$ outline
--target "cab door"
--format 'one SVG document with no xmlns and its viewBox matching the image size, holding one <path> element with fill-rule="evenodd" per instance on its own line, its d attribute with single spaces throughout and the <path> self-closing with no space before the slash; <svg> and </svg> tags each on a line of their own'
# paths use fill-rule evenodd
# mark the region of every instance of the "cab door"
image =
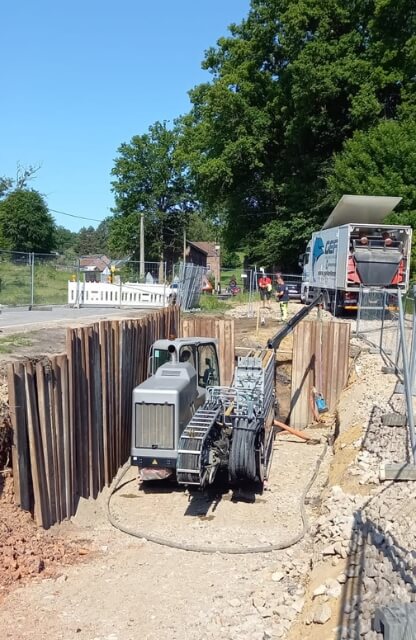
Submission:
<svg viewBox="0 0 416 640">
<path fill-rule="evenodd" d="M 212 386 L 216 386 L 220 385 L 220 377 L 219 366 L 216 347 L 214 343 L 207 343 L 198 345 L 198 386 L 205 388 Z"/>
</svg>

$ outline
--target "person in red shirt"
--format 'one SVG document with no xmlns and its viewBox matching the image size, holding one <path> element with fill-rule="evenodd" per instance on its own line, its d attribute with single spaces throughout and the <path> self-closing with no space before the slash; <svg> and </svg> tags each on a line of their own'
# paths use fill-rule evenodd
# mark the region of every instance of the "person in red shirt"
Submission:
<svg viewBox="0 0 416 640">
<path fill-rule="evenodd" d="M 262 271 L 262 275 L 259 279 L 258 284 L 260 295 L 260 297 L 263 303 L 263 308 L 267 307 L 266 306 L 266 300 L 270 301 L 272 290 L 272 282 L 270 278 Z"/>
</svg>

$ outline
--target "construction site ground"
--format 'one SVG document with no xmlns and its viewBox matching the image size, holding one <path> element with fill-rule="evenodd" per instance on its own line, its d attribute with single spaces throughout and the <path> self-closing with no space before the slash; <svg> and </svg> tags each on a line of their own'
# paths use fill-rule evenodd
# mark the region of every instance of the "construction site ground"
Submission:
<svg viewBox="0 0 416 640">
<path fill-rule="evenodd" d="M 139 636 L 146 639 L 233 640 L 265 640 L 278 638 L 326 640 L 350 637 L 339 630 L 344 603 L 342 591 L 328 597 L 323 591 L 318 601 L 314 591 L 329 579 L 335 580 L 346 568 L 347 558 L 324 554 L 314 535 L 333 487 L 358 496 L 369 496 L 374 489 L 351 472 L 374 405 L 388 398 L 394 385 L 394 376 L 381 373 L 381 358 L 363 349 L 355 361 L 347 387 L 339 401 L 337 413 L 307 430 L 317 444 L 308 444 L 293 436 L 279 434 L 275 442 L 272 468 L 266 491 L 259 495 L 232 491 L 206 496 L 167 484 L 139 489 L 135 472 L 129 469 L 110 505 L 115 521 L 137 533 L 137 537 L 127 535 L 110 526 L 107 516 L 108 488 L 95 500 L 81 500 L 76 517 L 45 532 L 36 529 L 29 516 L 13 505 L 12 482 L 7 471 L 0 475 L 0 625 L 3 637 L 14 640 L 27 639 L 133 640 Z M 280 325 L 276 303 L 269 312 L 248 319 L 247 308 L 235 308 L 231 313 L 236 319 L 236 346 L 243 347 L 263 346 Z M 283 419 L 289 409 L 292 336 L 287 337 L 278 354 L 277 392 Z M 3 366 L 7 359 L 60 351 L 56 345 L 63 344 L 64 330 L 55 328 L 35 337 L 32 347 L 2 357 Z M 194 553 L 144 541 L 143 536 L 149 534 L 180 544 L 202 546 L 207 553 Z M 302 532 L 301 506 L 305 489 L 317 470 L 316 478 L 304 502 L 310 529 L 298 543 L 290 545 Z M 271 553 L 249 553 L 255 548 L 272 544 L 288 547 Z M 318 605 L 323 609 L 329 606 L 329 618 L 313 621 Z M 237 555 L 217 553 L 226 546 L 247 551 Z M 8 399 L 3 372 L 1 388 L 2 402 Z M 294 302 L 290 304 L 291 314 L 299 308 Z"/>
</svg>

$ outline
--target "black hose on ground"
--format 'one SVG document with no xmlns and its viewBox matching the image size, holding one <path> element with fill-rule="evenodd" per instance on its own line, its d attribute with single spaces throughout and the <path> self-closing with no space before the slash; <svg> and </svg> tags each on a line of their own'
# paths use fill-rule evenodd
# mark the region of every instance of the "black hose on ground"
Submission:
<svg viewBox="0 0 416 640">
<path fill-rule="evenodd" d="M 178 542 L 140 530 L 133 530 L 116 522 L 111 512 L 110 506 L 112 497 L 116 491 L 121 481 L 130 467 L 130 462 L 125 464 L 116 476 L 113 482 L 113 487 L 110 492 L 107 503 L 107 516 L 109 521 L 112 526 L 125 534 L 163 546 L 180 550 L 209 554 L 218 553 L 235 555 L 267 553 L 282 550 L 290 547 L 296 544 L 302 540 L 306 534 L 308 529 L 308 521 L 305 506 L 305 499 L 310 489 L 316 480 L 319 470 L 328 448 L 328 444 L 326 442 L 324 448 L 317 461 L 312 475 L 305 487 L 301 495 L 300 502 L 300 513 L 302 521 L 302 528 L 299 533 L 278 544 L 249 547 L 236 547 L 206 546 L 183 543 Z"/>
</svg>

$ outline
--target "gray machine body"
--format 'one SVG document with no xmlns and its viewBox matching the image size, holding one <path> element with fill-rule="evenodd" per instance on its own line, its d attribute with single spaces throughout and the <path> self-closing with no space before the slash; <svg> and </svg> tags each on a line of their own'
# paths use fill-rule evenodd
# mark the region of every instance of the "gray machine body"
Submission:
<svg viewBox="0 0 416 640">
<path fill-rule="evenodd" d="M 149 378 L 133 390 L 131 458 L 132 464 L 141 467 L 176 468 L 177 446 L 181 435 L 196 411 L 206 401 L 206 389 L 200 385 L 198 373 L 200 369 L 199 357 L 200 347 L 212 344 L 215 348 L 217 341 L 211 338 L 183 338 L 172 341 L 160 339 L 153 344 L 149 360 Z M 166 354 L 169 347 L 175 347 L 175 352 L 171 354 L 171 361 L 165 362 L 156 368 L 158 354 L 162 352 Z M 192 363 L 179 361 L 183 347 L 192 351 Z"/>
</svg>

